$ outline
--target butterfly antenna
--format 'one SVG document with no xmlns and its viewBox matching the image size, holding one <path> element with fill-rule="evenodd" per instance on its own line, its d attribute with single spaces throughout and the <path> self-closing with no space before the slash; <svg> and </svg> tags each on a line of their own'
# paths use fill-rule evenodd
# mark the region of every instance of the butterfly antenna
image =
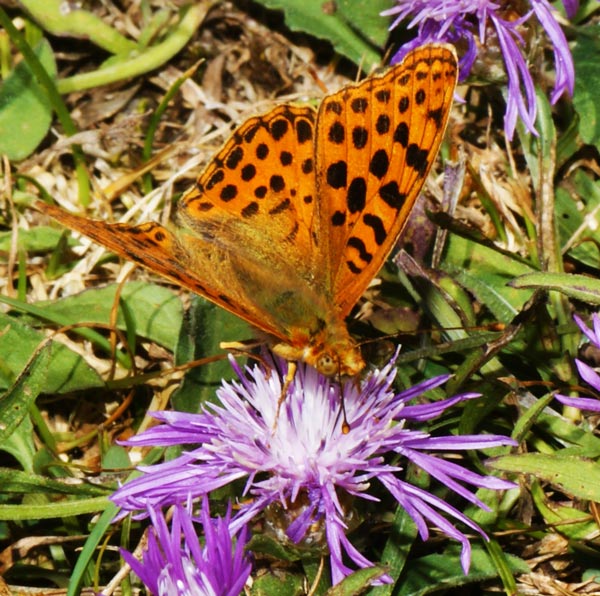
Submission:
<svg viewBox="0 0 600 596">
<path fill-rule="evenodd" d="M 337 382 L 340 388 L 340 410 L 342 417 L 342 430 L 343 434 L 348 434 L 351 428 L 348 422 L 347 418 L 347 414 L 345 404 L 345 399 L 344 390 L 345 384 L 342 379 L 342 376 L 340 372 L 340 363 L 338 357 L 337 378 Z"/>
<path fill-rule="evenodd" d="M 356 343 L 357 347 L 360 347 L 378 342 L 384 340 L 391 340 L 396 339 L 401 335 L 413 336 L 418 335 L 429 334 L 435 331 L 439 332 L 460 330 L 461 331 L 471 332 L 476 331 L 484 331 L 501 332 L 506 329 L 506 324 L 501 322 L 494 322 L 485 325 L 475 326 L 467 326 L 445 327 L 423 329 L 419 329 L 411 331 L 401 332 L 381 335 L 373 338 L 368 338 Z"/>
</svg>

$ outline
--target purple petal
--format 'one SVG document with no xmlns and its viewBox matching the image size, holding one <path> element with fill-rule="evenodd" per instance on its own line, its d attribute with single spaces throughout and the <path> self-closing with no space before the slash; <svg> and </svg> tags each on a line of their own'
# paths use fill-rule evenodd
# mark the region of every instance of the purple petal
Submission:
<svg viewBox="0 0 600 596">
<path fill-rule="evenodd" d="M 536 136 L 535 123 L 537 109 L 534 85 L 528 67 L 514 38 L 518 36 L 514 28 L 523 18 L 511 23 L 492 15 L 491 20 L 497 32 L 498 38 L 502 51 L 508 78 L 507 108 L 504 127 L 507 138 L 512 140 L 516 125 L 518 114 L 531 134 Z M 522 82 L 527 100 L 527 105 L 521 91 Z"/>
<path fill-rule="evenodd" d="M 579 3 L 578 0 L 562 0 L 563 5 L 566 13 L 569 19 L 573 19 L 579 7 Z"/>
<path fill-rule="evenodd" d="M 597 391 L 600 391 L 600 375 L 596 371 L 596 370 L 584 362 L 578 359 L 574 360 L 581 378 Z"/>
<path fill-rule="evenodd" d="M 435 402 L 410 406 L 405 406 L 400 413 L 401 417 L 407 420 L 416 421 L 426 421 L 441 415 L 447 409 L 467 399 L 473 399 L 481 396 L 481 394 L 473 393 L 466 393 Z"/>
<path fill-rule="evenodd" d="M 532 6 L 538 19 L 544 28 L 552 43 L 556 68 L 556 79 L 554 89 L 551 96 L 551 103 L 553 104 L 557 102 L 561 95 L 565 92 L 572 96 L 573 95 L 575 74 L 573 61 L 569 46 L 565 36 L 554 15 L 554 9 L 544 0 L 532 0 Z"/>
<path fill-rule="evenodd" d="M 600 400 L 591 398 L 573 397 L 566 396 L 559 394 L 555 394 L 555 398 L 560 402 L 567 406 L 573 407 L 582 410 L 587 411 L 600 412 Z"/>
</svg>

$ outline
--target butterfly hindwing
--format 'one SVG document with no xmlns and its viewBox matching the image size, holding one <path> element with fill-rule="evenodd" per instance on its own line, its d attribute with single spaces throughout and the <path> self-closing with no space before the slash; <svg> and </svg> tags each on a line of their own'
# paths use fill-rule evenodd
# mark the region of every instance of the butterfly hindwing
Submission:
<svg viewBox="0 0 600 596">
<path fill-rule="evenodd" d="M 243 254 L 232 259 L 229 251 L 215 244 L 178 231 L 174 232 L 155 222 L 151 222 L 138 225 L 112 224 L 93 220 L 67 212 L 55 206 L 38 201 L 36 207 L 62 224 L 87 236 L 124 258 L 133 261 L 210 300 L 262 330 L 285 341 L 288 337 L 284 326 L 256 303 L 257 292 L 251 295 L 252 288 L 262 280 L 255 274 L 255 284 L 243 283 L 239 275 L 240 269 L 251 272 L 256 266 L 251 263 L 243 263 Z"/>
</svg>

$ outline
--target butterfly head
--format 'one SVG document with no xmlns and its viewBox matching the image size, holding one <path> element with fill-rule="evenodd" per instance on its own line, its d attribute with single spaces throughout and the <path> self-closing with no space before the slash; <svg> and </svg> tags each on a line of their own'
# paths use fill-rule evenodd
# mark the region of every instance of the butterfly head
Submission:
<svg viewBox="0 0 600 596">
<path fill-rule="evenodd" d="M 352 339 L 345 327 L 337 329 L 326 328 L 322 334 L 313 338 L 304 355 L 304 361 L 315 368 L 320 373 L 328 377 L 336 376 L 347 377 L 355 377 L 364 369 L 365 365 L 360 349 Z"/>
<path fill-rule="evenodd" d="M 365 367 L 365 363 L 359 348 L 349 334 L 344 323 L 332 322 L 328 325 L 322 325 L 318 331 L 308 334 L 302 329 L 296 329 L 289 342 L 280 342 L 272 345 L 273 352 L 289 361 L 302 361 L 316 369 L 321 374 L 328 377 L 355 377 L 360 374 Z"/>
</svg>

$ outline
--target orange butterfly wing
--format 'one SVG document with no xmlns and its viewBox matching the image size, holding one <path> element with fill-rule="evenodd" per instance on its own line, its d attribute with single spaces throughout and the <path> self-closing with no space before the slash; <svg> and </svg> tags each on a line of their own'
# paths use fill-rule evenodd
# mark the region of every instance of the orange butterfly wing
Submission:
<svg viewBox="0 0 600 596">
<path fill-rule="evenodd" d="M 435 159 L 446 127 L 457 79 L 457 59 L 453 47 L 441 43 L 421 47 L 408 54 L 404 61 L 380 76 L 374 76 L 324 99 L 318 112 L 316 145 L 317 187 L 320 199 L 320 236 L 327 240 L 327 269 L 331 277 L 329 283 L 335 304 L 343 317 L 347 316 L 380 268 L 396 243 Z"/>
<path fill-rule="evenodd" d="M 271 334 L 285 339 L 276 326 L 272 326 L 252 304 L 244 304 L 243 296 L 239 295 L 226 284 L 228 273 L 222 264 L 229 257 L 223 250 L 208 242 L 199 240 L 189 235 L 182 241 L 179 234 L 175 234 L 160 224 L 153 222 L 146 223 L 135 226 L 126 224 L 110 224 L 69 213 L 55 206 L 37 200 L 36 207 L 69 228 L 81 233 L 126 259 L 133 261 L 212 301 Z M 195 267 L 196 262 L 203 262 L 200 268 Z"/>
</svg>

